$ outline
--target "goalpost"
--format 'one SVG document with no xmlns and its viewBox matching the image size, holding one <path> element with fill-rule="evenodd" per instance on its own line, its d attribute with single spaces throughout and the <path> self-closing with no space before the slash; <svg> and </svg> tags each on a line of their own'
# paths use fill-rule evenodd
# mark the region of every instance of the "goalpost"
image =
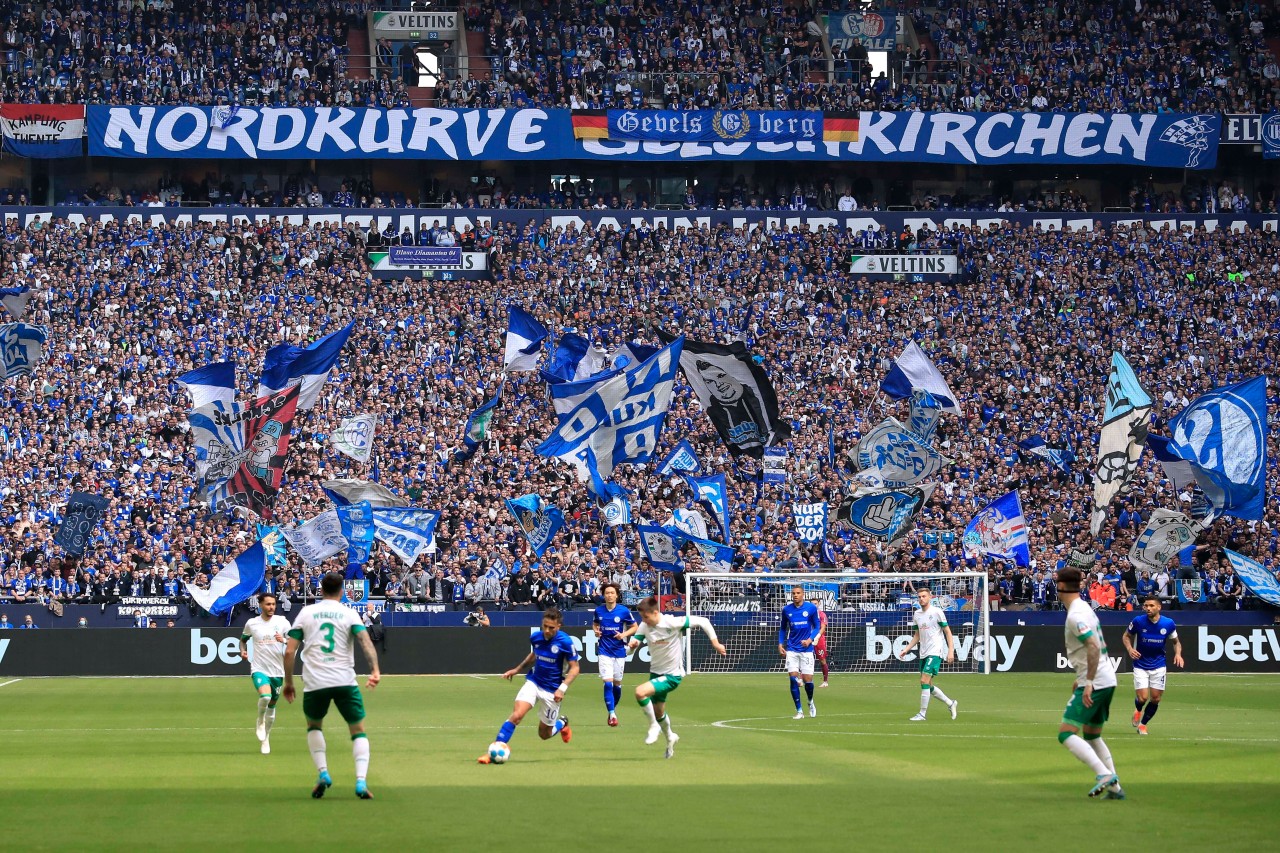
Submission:
<svg viewBox="0 0 1280 853">
<path fill-rule="evenodd" d="M 918 670 L 917 649 L 913 649 L 905 662 L 897 657 L 914 633 L 913 613 L 919 606 L 916 594 L 926 586 L 934 595 L 932 606 L 944 609 L 955 641 L 955 662 L 943 665 L 943 672 L 990 672 L 988 579 L 985 573 L 938 573 L 918 574 L 809 572 L 756 574 L 714 573 L 688 573 L 687 613 L 708 618 L 728 650 L 727 657 L 716 654 L 701 631 L 691 631 L 686 644 L 686 666 L 690 672 L 783 672 L 784 662 L 778 651 L 778 632 L 783 606 L 791 602 L 791 588 L 798 583 L 825 614 L 828 665 L 832 672 L 914 672 Z"/>
</svg>

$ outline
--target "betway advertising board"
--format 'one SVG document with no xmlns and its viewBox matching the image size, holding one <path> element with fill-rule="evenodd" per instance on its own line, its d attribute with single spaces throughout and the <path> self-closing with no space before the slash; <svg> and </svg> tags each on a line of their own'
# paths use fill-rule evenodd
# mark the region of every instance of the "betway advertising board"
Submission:
<svg viewBox="0 0 1280 853">
<path fill-rule="evenodd" d="M 0 636 L 0 678 L 48 676 L 248 676 L 250 664 L 238 658 L 240 629 L 89 629 L 77 630 L 9 631 Z M 378 649 L 382 670 L 386 674 L 498 674 L 519 662 L 528 651 L 529 628 L 393 628 L 388 630 L 388 651 Z M 957 662 L 950 669 L 960 671 L 980 670 L 982 661 L 990 657 L 992 673 L 1064 672 L 1069 669 L 1063 650 L 1063 631 L 1059 626 L 994 626 L 989 638 L 963 633 L 957 637 Z M 1280 627 L 1198 626 L 1181 630 L 1188 672 L 1280 672 Z M 918 665 L 913 651 L 904 662 L 896 657 L 911 639 L 905 628 L 866 623 L 829 638 L 829 656 L 836 671 L 875 669 L 882 672 L 916 672 Z M 735 658 L 748 660 L 763 672 L 779 667 L 775 632 L 735 624 L 720 631 Z M 596 639 L 590 630 L 574 629 L 569 632 L 583 660 L 584 671 L 593 673 L 598 659 Z M 1132 668 L 1121 643 L 1122 627 L 1104 629 L 1110 656 L 1123 673 Z M 628 672 L 648 672 L 648 649 L 643 647 L 628 660 Z M 695 670 L 710 650 L 703 639 L 694 645 Z M 357 653 L 357 672 L 367 669 Z"/>
</svg>

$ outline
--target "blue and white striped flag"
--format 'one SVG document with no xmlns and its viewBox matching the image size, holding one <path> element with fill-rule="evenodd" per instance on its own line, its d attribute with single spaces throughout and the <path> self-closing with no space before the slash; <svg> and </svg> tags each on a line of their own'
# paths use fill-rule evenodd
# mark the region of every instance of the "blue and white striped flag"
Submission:
<svg viewBox="0 0 1280 853">
<path fill-rule="evenodd" d="M 224 615 L 238 604 L 248 599 L 262 587 L 265 579 L 266 555 L 263 544 L 260 540 L 226 565 L 213 577 L 207 590 L 197 588 L 184 580 L 184 585 L 191 598 L 201 607 L 213 615 Z"/>
<path fill-rule="evenodd" d="M 178 377 L 176 381 L 185 387 L 192 399 L 192 411 L 213 402 L 220 402 L 228 406 L 234 402 L 236 390 L 236 363 L 232 361 L 224 361 L 203 366 L 189 371 Z"/>
<path fill-rule="evenodd" d="M 315 404 L 331 371 L 354 328 L 355 320 L 341 329 L 323 337 L 304 348 L 285 343 L 272 347 L 265 356 L 263 373 L 258 386 L 257 396 L 261 397 L 275 393 L 295 383 L 301 383 L 297 406 L 298 410 L 310 410 Z"/>
<path fill-rule="evenodd" d="M 945 413 L 962 414 L 958 401 L 958 397 L 950 388 L 942 374 L 915 341 L 911 341 L 896 359 L 881 385 L 881 389 L 892 399 L 899 400 L 911 397 L 914 389 L 923 389 L 930 392 Z"/>
<path fill-rule="evenodd" d="M 0 379 L 30 375 L 43 358 L 43 346 L 47 339 L 47 331 L 43 328 L 21 323 L 11 323 L 0 326 Z"/>
<path fill-rule="evenodd" d="M 529 371 L 535 369 L 543 347 L 543 343 L 549 335 L 548 330 L 533 316 L 518 306 L 509 306 L 509 326 L 505 342 L 504 371 Z"/>
</svg>

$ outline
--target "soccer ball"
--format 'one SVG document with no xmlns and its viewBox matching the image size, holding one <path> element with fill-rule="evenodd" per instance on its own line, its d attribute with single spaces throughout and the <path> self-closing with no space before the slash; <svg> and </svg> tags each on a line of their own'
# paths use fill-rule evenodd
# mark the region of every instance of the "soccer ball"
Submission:
<svg viewBox="0 0 1280 853">
<path fill-rule="evenodd" d="M 507 743 L 500 742 L 494 742 L 488 747 L 488 752 L 491 763 L 496 764 L 502 764 L 506 763 L 510 756 L 510 749 Z"/>
</svg>

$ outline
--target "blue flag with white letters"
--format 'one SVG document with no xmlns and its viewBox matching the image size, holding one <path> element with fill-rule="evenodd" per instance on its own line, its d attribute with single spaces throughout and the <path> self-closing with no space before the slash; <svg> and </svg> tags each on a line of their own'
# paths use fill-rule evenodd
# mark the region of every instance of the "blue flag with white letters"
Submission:
<svg viewBox="0 0 1280 853">
<path fill-rule="evenodd" d="M 435 537 L 435 530 L 442 513 L 438 511 L 414 507 L 379 507 L 372 510 L 372 519 L 375 538 L 383 542 L 408 566 L 412 567 L 420 556 L 428 552 Z"/>
<path fill-rule="evenodd" d="M 351 578 L 360 578 L 364 576 L 362 569 L 369 559 L 375 535 L 372 506 L 367 500 L 357 503 L 336 507 L 342 534 L 348 541 L 346 577 Z"/>
<path fill-rule="evenodd" d="M 1253 594 L 1274 606 L 1280 607 L 1280 585 L 1273 573 L 1267 570 L 1263 565 L 1256 561 L 1229 549 L 1224 549 L 1225 554 L 1246 588 Z"/>
<path fill-rule="evenodd" d="M 43 358 L 43 347 L 47 339 L 47 332 L 44 328 L 21 323 L 11 323 L 0 326 L 0 380 L 18 376 L 30 375 Z"/>
<path fill-rule="evenodd" d="M 667 476 L 673 473 L 691 473 L 699 476 L 702 472 L 702 466 L 690 442 L 686 439 L 682 439 L 658 465 L 655 472 L 660 476 Z"/>
<path fill-rule="evenodd" d="M 1247 520 L 1260 520 L 1263 516 L 1265 493 L 1267 420 L 1266 377 L 1258 377 L 1241 383 L 1216 389 L 1198 398 L 1171 420 L 1169 426 L 1171 437 L 1167 447 L 1170 452 L 1191 463 L 1197 480 L 1212 503 L 1222 514 Z"/>
<path fill-rule="evenodd" d="M 545 501 L 537 494 L 530 494 L 517 498 L 504 501 L 523 532 L 536 556 L 540 559 L 564 524 L 564 516 L 559 508 Z"/>
<path fill-rule="evenodd" d="M 727 507 L 727 491 L 725 475 L 722 473 L 703 477 L 686 474 L 685 479 L 699 504 L 714 518 L 719 522 L 725 544 L 730 542 L 729 524 L 730 524 Z"/>
<path fill-rule="evenodd" d="M 793 515 L 798 539 L 807 545 L 825 542 L 828 516 L 828 508 L 826 503 L 794 503 L 793 508 Z"/>
</svg>

